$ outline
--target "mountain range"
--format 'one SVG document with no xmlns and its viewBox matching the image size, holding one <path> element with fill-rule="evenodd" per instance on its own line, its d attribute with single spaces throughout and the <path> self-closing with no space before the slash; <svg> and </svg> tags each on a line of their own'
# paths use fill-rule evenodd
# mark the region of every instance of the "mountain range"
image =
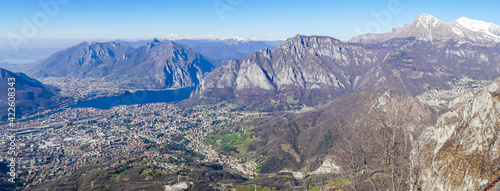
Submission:
<svg viewBox="0 0 500 191">
<path fill-rule="evenodd" d="M 299 104 L 318 105 L 332 99 L 355 91 L 388 87 L 415 95 L 434 89 L 446 89 L 450 88 L 449 82 L 464 75 L 480 80 L 493 80 L 500 75 L 500 45 L 492 44 L 487 46 L 467 43 L 461 43 L 454 40 L 434 42 L 419 40 L 414 37 L 392 39 L 379 44 L 345 43 L 332 37 L 320 36 L 304 36 L 298 35 L 287 40 L 272 51 L 268 49 L 264 49 L 243 59 L 235 59 L 216 69 L 203 79 L 197 89 L 195 97 L 205 100 L 213 100 L 228 99 L 246 103 L 259 108 L 279 108 L 289 103 L 293 100 Z"/>
<path fill-rule="evenodd" d="M 268 47 L 271 49 L 273 49 L 284 41 L 257 41 L 237 39 L 231 38 L 226 39 L 188 39 L 162 40 L 162 42 L 166 42 L 171 41 L 191 48 L 197 52 L 201 54 L 206 58 L 216 67 L 218 67 L 226 63 L 232 59 L 240 59 L 260 50 Z M 132 47 L 137 48 L 144 45 L 148 43 L 148 41 L 143 40 L 141 41 L 132 42 L 124 41 L 115 41 L 124 44 Z"/>
<path fill-rule="evenodd" d="M 423 14 L 412 23 L 385 34 L 369 34 L 356 37 L 347 42 L 324 36 L 296 36 L 287 40 L 273 50 L 263 49 L 243 59 L 235 59 L 217 68 L 203 79 L 193 95 L 193 99 L 215 102 L 223 100 L 235 101 L 245 106 L 274 111 L 294 104 L 319 106 L 315 109 L 302 113 L 277 112 L 270 117 L 256 119 L 247 124 L 256 127 L 253 131 L 258 139 L 250 143 L 246 153 L 260 153 L 265 157 L 257 159 L 263 172 L 295 171 L 313 173 L 326 166 L 335 174 L 345 177 L 354 177 L 349 188 L 360 190 L 478 190 L 484 188 L 499 175 L 498 135 L 499 125 L 498 114 L 500 78 L 500 49 L 496 35 L 498 26 L 491 23 L 462 18 L 447 24 L 430 15 Z M 412 97 L 430 90 L 449 89 L 451 81 L 466 76 L 479 80 L 495 80 L 491 85 L 456 99 L 442 115 Z"/>
<path fill-rule="evenodd" d="M 240 109 L 275 111 L 267 117 L 254 119 L 244 125 L 254 126 L 252 133 L 258 138 L 248 144 L 247 152 L 261 153 L 264 157 L 257 162 L 262 173 L 276 173 L 284 170 L 312 173 L 326 164 L 337 174 L 351 178 L 353 188 L 361 190 L 477 190 L 484 187 L 500 173 L 499 145 L 500 57 L 500 27 L 491 23 L 464 18 L 446 23 L 428 14 L 422 14 L 413 22 L 386 34 L 367 34 L 355 37 L 348 42 L 325 36 L 310 36 L 296 35 L 274 48 L 263 48 L 241 59 L 236 58 L 247 55 L 244 51 L 260 47 L 265 44 L 241 44 L 229 41 L 217 42 L 218 49 L 211 48 L 214 42 L 175 41 L 162 41 L 157 39 L 137 47 L 115 42 L 99 43 L 82 43 L 54 54 L 37 67 L 36 77 L 100 78 L 110 81 L 125 82 L 129 85 L 140 88 L 176 88 L 199 85 L 189 101 L 194 103 L 230 101 L 239 103 Z M 451 89 L 450 82 L 465 76 L 478 80 L 495 80 L 491 85 L 455 99 L 443 115 L 413 97 L 430 90 Z M 27 93 L 28 98 L 37 98 L 49 99 L 56 94 L 53 89 L 23 75 L 2 70 L 2 77 L 17 75 L 26 86 L 21 90 L 35 93 Z M 318 106 L 310 111 L 291 113 L 278 110 L 301 105 Z M 217 68 L 210 62 L 225 62 L 229 57 L 234 58 Z M 223 55 L 225 48 L 231 49 L 227 57 Z M 192 49 L 187 46 L 197 46 L 197 50 Z"/>
<path fill-rule="evenodd" d="M 85 42 L 64 50 L 57 52 L 42 62 L 36 67 L 34 76 L 39 77 L 61 77 L 84 78 L 99 78 L 109 81 L 122 82 L 134 87 L 151 89 L 162 88 L 178 88 L 197 85 L 202 78 L 209 72 L 213 70 L 214 66 L 200 54 L 185 46 L 177 44 L 173 42 L 161 42 L 156 39 L 147 44 L 138 48 L 134 48 L 115 42 L 109 42 L 101 43 L 95 42 L 89 43 Z"/>
</svg>

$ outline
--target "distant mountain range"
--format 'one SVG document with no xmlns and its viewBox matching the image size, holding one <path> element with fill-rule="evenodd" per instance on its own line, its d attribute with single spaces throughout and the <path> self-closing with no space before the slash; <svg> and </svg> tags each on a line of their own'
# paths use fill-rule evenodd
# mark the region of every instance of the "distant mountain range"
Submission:
<svg viewBox="0 0 500 191">
<path fill-rule="evenodd" d="M 369 33 L 360 35 L 349 40 L 349 42 L 366 43 L 374 44 L 379 43 L 396 38 L 403 38 L 414 37 L 418 40 L 430 41 L 451 40 L 468 43 L 477 43 L 481 44 L 498 43 L 500 42 L 500 26 L 486 22 L 462 17 L 457 20 L 446 23 L 438 19 L 431 15 L 423 13 L 413 23 L 407 24 L 403 27 L 394 29 L 390 32 L 382 34 L 373 34 Z"/>
<path fill-rule="evenodd" d="M 154 89 L 161 88 L 178 88 L 197 85 L 206 74 L 214 69 L 213 65 L 201 55 L 188 47 L 172 42 L 165 42 L 155 39 L 145 45 L 135 48 L 122 44 L 114 42 L 109 42 L 101 43 L 95 42 L 89 43 L 85 42 L 64 50 L 57 52 L 38 65 L 35 70 L 35 76 L 40 77 L 62 77 L 85 78 L 89 77 L 98 78 L 119 83 L 127 83 L 130 87 Z"/>
<path fill-rule="evenodd" d="M 201 54 L 209 60 L 210 60 L 215 67 L 218 67 L 228 62 L 232 59 L 240 59 L 246 57 L 252 53 L 256 52 L 262 49 L 269 47 L 272 50 L 284 41 L 258 41 L 235 39 L 230 38 L 228 39 L 191 39 L 161 40 L 164 42 L 172 41 L 178 44 L 184 45 L 193 49 Z M 134 41 L 136 42 L 121 41 L 117 41 L 118 42 L 136 48 L 144 45 L 148 43 L 148 41 Z"/>
<path fill-rule="evenodd" d="M 29 77 L 23 73 L 16 73 L 0 68 L 0 88 L 3 90 L 0 96 L 0 107 L 3 111 L 7 111 L 8 103 L 7 104 L 8 97 L 7 90 L 10 86 L 8 84 L 8 78 L 15 78 L 15 82 L 14 86 L 15 90 L 16 106 L 16 119 L 18 119 L 24 114 L 32 113 L 36 111 L 41 108 L 47 108 L 53 106 L 56 101 L 51 99 L 57 98 L 58 90 L 54 87 L 42 84 L 42 83 L 34 79 Z M 6 118 L 6 116 L 2 115 L 0 117 L 2 120 Z M 2 112 L 2 114 L 8 113 L 6 112 Z"/>
</svg>

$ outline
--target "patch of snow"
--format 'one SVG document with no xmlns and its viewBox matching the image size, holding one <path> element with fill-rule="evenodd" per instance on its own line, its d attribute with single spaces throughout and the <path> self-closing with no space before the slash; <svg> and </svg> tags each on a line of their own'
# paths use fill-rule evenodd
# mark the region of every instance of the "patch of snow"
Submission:
<svg viewBox="0 0 500 191">
<path fill-rule="evenodd" d="M 457 20 L 456 21 L 463 27 L 473 31 L 487 31 L 495 27 L 495 24 L 491 23 L 488 23 L 483 21 L 470 19 L 466 17 L 462 17 Z"/>
<path fill-rule="evenodd" d="M 423 13 L 425 14 L 422 14 L 417 18 L 415 22 L 416 22 L 416 26 L 419 27 L 425 28 L 427 29 L 434 28 L 442 24 L 444 24 L 444 22 L 443 22 L 431 15 L 427 14 Z"/>
<path fill-rule="evenodd" d="M 227 40 L 234 40 L 240 42 L 248 42 L 253 40 L 246 38 L 245 38 L 238 36 L 228 36 L 208 35 L 182 35 L 174 34 L 170 34 L 163 38 L 161 39 L 176 40 L 190 39 L 193 40 L 222 40 L 220 41 Z"/>
<path fill-rule="evenodd" d="M 483 21 L 470 19 L 466 17 L 462 17 L 457 20 L 456 20 L 459 25 L 471 31 L 483 33 L 498 40 L 499 38 L 500 40 L 500 36 L 497 35 L 500 30 L 500 26 L 498 26 L 492 23 L 490 23 Z M 496 32 L 497 34 L 494 33 Z"/>
<path fill-rule="evenodd" d="M 379 107 L 382 106 L 386 105 L 389 101 L 390 97 L 390 91 L 386 91 L 381 97 L 379 97 L 378 101 L 379 103 L 377 107 L 377 108 L 381 108 Z"/>
</svg>

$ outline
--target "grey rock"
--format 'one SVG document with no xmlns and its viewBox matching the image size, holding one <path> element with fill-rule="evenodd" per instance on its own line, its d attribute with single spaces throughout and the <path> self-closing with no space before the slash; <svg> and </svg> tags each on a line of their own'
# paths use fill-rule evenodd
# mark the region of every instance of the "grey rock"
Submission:
<svg viewBox="0 0 500 191">
<path fill-rule="evenodd" d="M 232 99 L 260 107 L 266 107 L 270 99 L 279 100 L 281 104 L 291 99 L 298 100 L 298 104 L 316 105 L 336 97 L 356 91 L 368 89 L 391 88 L 415 95 L 421 94 L 430 88 L 443 89 L 451 88 L 447 82 L 466 74 L 474 79 L 491 80 L 500 76 L 500 47 L 496 44 L 486 46 L 459 42 L 451 40 L 434 42 L 419 40 L 413 37 L 392 39 L 378 44 L 344 43 L 334 38 L 322 36 L 302 36 L 298 35 L 287 40 L 272 51 L 264 49 L 243 59 L 235 59 L 216 69 L 203 79 L 196 91 L 195 97 L 207 100 Z"/>
<path fill-rule="evenodd" d="M 500 132 L 500 117 L 498 114 L 500 110 L 500 98 L 497 93 L 500 89 L 500 77 L 488 87 L 485 87 L 474 93 L 473 96 L 466 95 L 459 104 L 454 106 L 454 109 L 440 116 L 436 124 L 426 129 L 422 134 L 418 140 L 418 145 L 412 151 L 412 156 L 411 161 L 414 174 L 411 181 L 413 190 L 479 190 L 484 188 L 498 176 L 498 169 L 500 166 L 500 140 L 498 136 Z"/>
</svg>

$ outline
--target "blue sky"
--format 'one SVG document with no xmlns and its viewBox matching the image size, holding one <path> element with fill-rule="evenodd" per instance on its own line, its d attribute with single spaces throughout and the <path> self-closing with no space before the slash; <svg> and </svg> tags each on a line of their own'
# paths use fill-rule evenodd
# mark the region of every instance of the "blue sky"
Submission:
<svg viewBox="0 0 500 191">
<path fill-rule="evenodd" d="M 399 27 L 411 22 L 422 13 L 428 13 L 446 22 L 457 19 L 463 16 L 471 18 L 500 24 L 500 17 L 498 13 L 500 2 L 492 0 L 464 1 L 457 0 L 451 1 L 409 0 L 344 0 L 340 1 L 330 0 L 311 0 L 307 1 L 285 0 L 163 0 L 143 1 L 119 0 L 0 0 L 0 48 L 12 48 L 12 44 L 9 39 L 23 39 L 18 41 L 20 47 L 26 47 L 49 46 L 60 41 L 83 41 L 119 39 L 149 39 L 155 37 L 164 37 L 170 34 L 177 34 L 183 36 L 203 35 L 234 36 L 259 39 L 283 39 L 291 37 L 297 34 L 312 35 L 325 35 L 346 40 L 360 33 L 371 32 L 388 32 L 394 27 Z M 27 22 L 34 24 L 37 17 L 36 32 L 22 34 Z M 49 6 L 49 12 L 39 5 L 47 2 L 52 3 L 56 2 L 58 10 L 51 12 L 55 6 Z M 389 13 L 390 19 L 383 17 L 382 22 L 378 20 L 373 13 Z"/>
</svg>

